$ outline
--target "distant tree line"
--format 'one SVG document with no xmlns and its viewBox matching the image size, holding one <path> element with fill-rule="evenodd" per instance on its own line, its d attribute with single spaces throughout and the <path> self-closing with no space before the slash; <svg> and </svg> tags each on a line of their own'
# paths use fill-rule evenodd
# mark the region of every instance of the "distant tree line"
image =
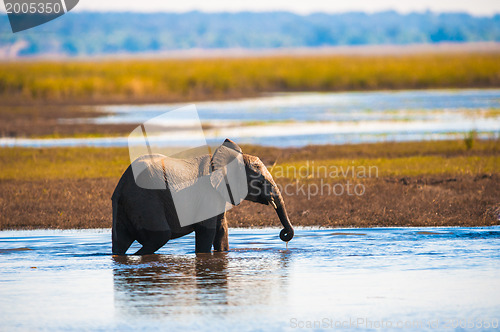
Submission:
<svg viewBox="0 0 500 332">
<path fill-rule="evenodd" d="M 401 14 L 391 11 L 369 14 L 358 12 L 338 14 L 328 14 L 318 13 L 304 16 L 286 12 L 277 12 L 203 13 L 199 12 L 179 13 L 116 13 L 92 12 L 70 13 L 39 27 L 14 34 L 10 30 L 7 15 L 0 15 L 0 50 L 20 44 L 18 55 L 61 54 L 73 56 L 80 55 L 89 55 L 149 52 L 195 48 L 238 48 L 261 49 L 284 47 L 308 47 L 348 45 L 456 42 L 500 41 L 500 14 L 488 17 L 479 17 L 461 13 L 451 13 L 437 14 L 433 12 Z"/>
</svg>

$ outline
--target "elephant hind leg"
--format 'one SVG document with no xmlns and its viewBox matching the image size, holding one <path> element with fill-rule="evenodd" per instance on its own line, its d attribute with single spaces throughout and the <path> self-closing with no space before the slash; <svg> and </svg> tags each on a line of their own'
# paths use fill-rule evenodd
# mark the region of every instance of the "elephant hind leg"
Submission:
<svg viewBox="0 0 500 332">
<path fill-rule="evenodd" d="M 172 234 L 170 230 L 158 231 L 149 231 L 144 229 L 139 231 L 138 242 L 144 246 L 136 252 L 135 255 L 144 255 L 153 254 L 164 245 L 166 244 L 171 237 Z"/>
<path fill-rule="evenodd" d="M 124 255 L 135 239 L 131 234 L 126 226 L 126 222 L 128 221 L 127 217 L 123 211 L 120 207 L 117 202 L 113 201 L 113 214 L 112 237 L 112 253 L 116 255 Z"/>
<path fill-rule="evenodd" d="M 113 254 L 118 255 L 124 255 L 133 242 L 134 242 L 134 238 L 130 237 L 130 235 L 126 232 L 121 231 L 120 228 L 116 229 L 114 227 L 112 237 L 112 250 Z"/>
</svg>

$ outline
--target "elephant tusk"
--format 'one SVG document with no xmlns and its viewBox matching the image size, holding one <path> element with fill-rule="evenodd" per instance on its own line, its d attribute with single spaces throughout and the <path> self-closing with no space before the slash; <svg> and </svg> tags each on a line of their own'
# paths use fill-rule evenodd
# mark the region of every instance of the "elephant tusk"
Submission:
<svg viewBox="0 0 500 332">
<path fill-rule="evenodd" d="M 273 201 L 275 200 L 270 200 L 270 204 L 275 208 L 273 209 L 277 209 L 277 206 L 275 202 Z"/>
</svg>

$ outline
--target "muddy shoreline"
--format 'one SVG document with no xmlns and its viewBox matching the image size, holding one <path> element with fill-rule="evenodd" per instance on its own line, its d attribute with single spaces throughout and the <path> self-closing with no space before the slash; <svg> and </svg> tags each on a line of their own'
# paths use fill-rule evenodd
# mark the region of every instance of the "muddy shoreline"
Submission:
<svg viewBox="0 0 500 332">
<path fill-rule="evenodd" d="M 312 226 L 345 228 L 354 227 L 382 227 L 491 226 L 500 224 L 500 179 L 498 175 L 483 174 L 479 176 L 441 177 L 427 177 L 383 178 L 364 182 L 364 195 L 344 195 L 326 194 L 309 197 L 305 194 L 285 195 L 285 201 L 291 220 L 295 226 Z M 39 229 L 65 229 L 110 228 L 112 217 L 110 196 L 116 184 L 117 179 L 104 178 L 99 179 L 20 181 L 4 180 L 0 182 L 0 230 Z M 262 227 L 273 226 L 280 227 L 280 223 L 272 207 L 244 201 L 240 206 L 228 211 L 227 216 L 230 227 Z"/>
<path fill-rule="evenodd" d="M 492 226 L 500 224 L 500 173 L 494 163 L 499 154 L 498 142 L 477 142 L 472 150 L 466 150 L 462 141 L 444 142 L 384 143 L 335 146 L 317 146 L 284 149 L 243 146 L 245 152 L 257 155 L 268 165 L 309 160 L 315 160 L 317 164 L 332 162 L 330 158 L 347 158 L 353 162 L 370 158 L 387 160 L 386 167 L 376 177 L 362 178 L 343 177 L 335 178 L 316 177 L 310 178 L 275 177 L 276 182 L 283 188 L 289 188 L 283 194 L 291 220 L 295 226 L 352 227 Z M 60 229 L 107 228 L 111 227 L 112 214 L 110 197 L 122 171 L 128 166 L 127 149 L 76 149 L 3 149 L 0 158 L 0 163 L 4 168 L 4 176 L 0 178 L 0 229 Z M 248 202 L 244 202 L 239 206 L 229 211 L 227 217 L 230 227 L 252 227 L 281 226 L 272 207 Z M 455 172 L 444 170 L 440 173 L 429 173 L 424 164 L 434 155 L 440 156 L 444 161 L 459 157 L 465 160 L 490 160 L 494 168 L 474 169 L 469 167 L 457 168 Z M 346 189 L 342 194 L 333 190 L 315 193 L 315 189 L 323 187 Z M 390 163 L 405 156 L 415 164 Z M 358 186 L 357 195 L 347 191 L 349 184 Z M 55 168 L 38 170 L 40 174 L 30 171 L 35 167 Z M 406 171 L 409 166 L 417 167 L 411 174 Z"/>
</svg>

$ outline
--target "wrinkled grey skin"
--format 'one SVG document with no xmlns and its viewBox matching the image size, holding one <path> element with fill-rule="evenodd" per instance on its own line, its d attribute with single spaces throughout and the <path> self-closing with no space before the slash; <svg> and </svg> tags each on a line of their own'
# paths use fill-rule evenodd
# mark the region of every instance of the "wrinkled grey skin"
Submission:
<svg viewBox="0 0 500 332">
<path fill-rule="evenodd" d="M 113 254 L 124 255 L 135 239 L 143 246 L 135 253 L 139 255 L 152 254 L 170 240 L 195 232 L 195 249 L 197 253 L 214 251 L 225 251 L 229 250 L 228 239 L 228 228 L 224 213 L 209 219 L 190 225 L 182 227 L 179 222 L 170 191 L 166 189 L 144 189 L 137 185 L 130 165 L 122 176 L 112 196 L 113 215 L 112 238 L 112 248 Z M 290 241 L 295 234 L 287 214 L 282 196 L 271 175 L 260 159 L 254 156 L 243 154 L 243 160 L 247 177 L 248 193 L 244 200 L 273 206 L 284 228 L 280 233 L 280 238 L 284 241 Z M 161 155 L 145 156 L 138 159 L 139 162 L 160 163 L 163 159 L 163 165 L 182 180 L 197 177 L 201 174 L 211 173 L 218 168 L 217 163 L 224 159 L 224 155 L 216 151 L 213 156 L 206 155 L 190 159 L 173 159 Z M 234 142 L 227 139 L 221 147 L 242 151 Z M 220 197 L 215 187 L 212 195 L 204 195 L 209 200 Z M 198 209 L 202 205 L 196 197 L 192 202 L 192 209 Z"/>
</svg>

